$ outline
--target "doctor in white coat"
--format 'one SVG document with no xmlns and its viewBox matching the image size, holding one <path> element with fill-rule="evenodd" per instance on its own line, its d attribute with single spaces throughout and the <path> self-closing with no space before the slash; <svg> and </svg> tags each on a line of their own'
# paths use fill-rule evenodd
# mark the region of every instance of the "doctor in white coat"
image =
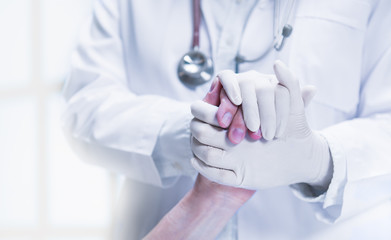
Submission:
<svg viewBox="0 0 391 240">
<path fill-rule="evenodd" d="M 253 59 L 267 52 L 261 60 L 240 64 L 240 72 L 253 70 L 264 73 L 273 73 L 273 62 L 281 58 L 297 76 L 301 83 L 316 85 L 318 92 L 305 114 L 312 129 L 320 131 L 327 141 L 333 166 L 332 180 L 325 192 L 315 193 L 305 184 L 272 188 L 258 191 L 238 212 L 238 239 L 391 239 L 391 207 L 391 41 L 391 31 L 387 31 L 391 23 L 391 2 L 384 0 L 314 1 L 298 0 L 292 15 L 294 30 L 281 51 L 268 51 L 273 41 L 274 1 L 264 0 L 243 0 L 215 1 L 201 1 L 202 17 L 199 48 L 214 59 L 215 74 L 225 69 L 234 69 L 237 54 Z M 115 239 L 139 239 L 146 235 L 158 222 L 184 195 L 192 187 L 196 172 L 189 162 L 193 155 L 190 144 L 190 103 L 203 97 L 211 85 L 207 83 L 190 89 L 177 78 L 177 65 L 180 57 L 191 48 L 192 28 L 192 5 L 190 0 L 182 1 L 169 0 L 159 1 L 101 0 L 96 2 L 93 17 L 81 35 L 80 43 L 73 57 L 71 74 L 64 88 L 64 96 L 68 103 L 64 124 L 73 146 L 85 160 L 126 176 L 116 223 Z"/>
</svg>

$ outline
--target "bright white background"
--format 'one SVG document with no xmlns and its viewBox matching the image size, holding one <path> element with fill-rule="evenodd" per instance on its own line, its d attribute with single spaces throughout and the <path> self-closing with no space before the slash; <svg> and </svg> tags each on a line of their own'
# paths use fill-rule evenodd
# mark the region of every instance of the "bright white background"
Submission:
<svg viewBox="0 0 391 240">
<path fill-rule="evenodd" d="M 92 0 L 0 0 L 0 240 L 98 240 L 109 239 L 112 214 L 118 182 L 115 176 L 100 168 L 85 164 L 72 153 L 63 136 L 59 122 L 64 106 L 60 95 L 63 82 L 66 77 L 69 66 L 70 55 L 76 43 L 80 26 L 91 14 Z"/>
</svg>

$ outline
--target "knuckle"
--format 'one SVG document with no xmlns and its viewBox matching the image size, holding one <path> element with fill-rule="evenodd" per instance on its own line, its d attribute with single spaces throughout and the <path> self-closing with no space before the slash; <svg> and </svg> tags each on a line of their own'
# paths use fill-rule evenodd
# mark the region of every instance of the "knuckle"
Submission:
<svg viewBox="0 0 391 240">
<path fill-rule="evenodd" d="M 229 109 L 230 107 L 234 106 L 230 100 L 229 101 L 228 97 L 224 97 L 220 99 L 220 107 L 224 107 Z"/>
</svg>

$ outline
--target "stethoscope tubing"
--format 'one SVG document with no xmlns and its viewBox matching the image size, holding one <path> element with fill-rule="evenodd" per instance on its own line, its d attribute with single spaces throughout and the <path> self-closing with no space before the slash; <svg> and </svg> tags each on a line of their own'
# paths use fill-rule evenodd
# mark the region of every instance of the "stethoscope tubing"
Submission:
<svg viewBox="0 0 391 240">
<path fill-rule="evenodd" d="M 201 12 L 201 0 L 192 0 L 193 14 L 193 30 L 192 49 L 182 57 L 180 62 L 178 65 L 178 77 L 183 83 L 193 85 L 198 85 L 206 82 L 210 80 L 214 71 L 214 66 L 212 58 L 206 56 L 204 53 L 200 52 L 200 38 Z M 274 12 L 274 31 L 273 29 L 274 39 L 270 47 L 258 57 L 253 59 L 246 59 L 244 56 L 240 55 L 240 45 L 234 61 L 235 61 L 235 72 L 239 73 L 239 64 L 247 62 L 256 62 L 261 60 L 273 50 L 280 51 L 283 47 L 285 38 L 289 37 L 292 31 L 292 26 L 288 24 L 289 19 L 291 15 L 294 4 L 294 0 L 289 0 L 288 13 L 283 15 L 284 19 L 280 19 L 280 0 L 275 0 Z M 186 70 L 191 68 L 185 66 L 191 66 L 192 69 L 200 69 L 195 72 Z M 248 22 L 251 12 L 246 20 L 242 35 Z M 279 23 L 281 20 L 285 23 L 282 29 Z M 202 65 L 198 64 L 201 59 Z M 255 8 L 255 4 L 251 11 Z"/>
<path fill-rule="evenodd" d="M 193 16 L 193 36 L 192 49 L 199 49 L 200 41 L 200 33 L 201 15 L 201 7 L 200 0 L 193 0 L 193 7 L 194 11 Z"/>
</svg>

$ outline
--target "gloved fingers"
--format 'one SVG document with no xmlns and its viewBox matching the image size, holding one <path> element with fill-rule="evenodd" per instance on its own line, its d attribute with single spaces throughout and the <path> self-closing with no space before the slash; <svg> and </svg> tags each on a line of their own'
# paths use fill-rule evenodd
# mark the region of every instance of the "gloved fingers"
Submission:
<svg viewBox="0 0 391 240">
<path fill-rule="evenodd" d="M 193 137 L 191 143 L 191 147 L 192 151 L 197 158 L 202 161 L 207 165 L 212 167 L 221 168 L 232 170 L 233 170 L 235 165 L 230 161 L 224 159 L 224 150 L 213 147 L 203 144 Z"/>
<path fill-rule="evenodd" d="M 238 181 L 236 175 L 234 171 L 220 168 L 215 168 L 207 165 L 202 161 L 196 157 L 191 159 L 191 163 L 192 165 L 196 170 L 198 172 L 205 177 L 212 181 L 216 182 L 220 184 L 232 186 L 236 186 L 238 185 Z"/>
<path fill-rule="evenodd" d="M 190 123 L 190 130 L 193 136 L 194 137 L 200 142 L 206 145 L 207 145 L 225 150 L 226 150 L 232 147 L 234 145 L 228 140 L 227 135 L 227 130 L 217 127 L 215 127 L 207 123 L 205 123 L 197 119 L 193 119 Z"/>
<path fill-rule="evenodd" d="M 282 61 L 277 60 L 274 65 L 274 70 L 278 80 L 279 80 L 280 84 L 286 87 L 289 91 L 290 97 L 291 113 L 296 114 L 302 113 L 304 110 L 304 104 L 301 93 L 300 86 L 298 79 L 296 78 Z"/>
<path fill-rule="evenodd" d="M 229 70 L 224 70 L 217 74 L 218 77 L 223 87 L 232 103 L 238 106 L 242 103 L 242 100 L 239 86 L 238 82 L 236 78 L 236 74 L 233 71 Z"/>
<path fill-rule="evenodd" d="M 200 100 L 198 100 L 191 104 L 191 112 L 194 117 L 204 122 L 212 125 L 218 127 L 220 126 L 217 120 L 216 116 L 218 109 L 219 108 L 215 106 Z"/>
<path fill-rule="evenodd" d="M 243 108 L 239 107 L 238 111 L 237 111 L 229 128 L 228 133 L 228 138 L 233 144 L 237 144 L 241 142 L 244 138 L 247 130 L 246 126 L 244 122 L 243 116 L 242 109 Z"/>
<path fill-rule="evenodd" d="M 274 138 L 276 131 L 276 127 L 275 92 L 275 86 L 268 80 L 266 81 L 258 81 L 256 85 L 256 92 L 259 112 L 259 116 L 261 125 L 261 130 L 263 138 L 267 140 L 271 140 Z"/>
<path fill-rule="evenodd" d="M 242 98 L 242 108 L 244 119 L 246 126 L 250 131 L 255 132 L 259 129 L 260 125 L 259 113 L 257 101 L 257 97 L 255 91 L 255 87 L 254 80 L 256 79 L 249 79 L 243 78 L 246 76 L 243 76 L 241 80 L 240 78 L 239 84 L 241 92 Z"/>
<path fill-rule="evenodd" d="M 269 74 L 270 75 L 266 75 L 264 76 L 268 77 L 269 80 L 273 87 L 274 86 L 275 86 L 279 84 L 279 82 L 276 76 L 277 75 L 273 75 Z"/>
<path fill-rule="evenodd" d="M 217 113 L 217 120 L 219 124 L 222 128 L 228 128 L 232 121 L 233 117 L 237 111 L 238 107 L 231 102 L 228 97 L 224 89 L 222 89 L 220 93 L 220 104 Z"/>
<path fill-rule="evenodd" d="M 307 107 L 310 103 L 312 99 L 313 99 L 315 95 L 317 90 L 315 86 L 311 85 L 306 85 L 308 86 L 304 86 L 301 90 L 301 93 L 304 104 L 304 107 Z"/>
<path fill-rule="evenodd" d="M 215 106 L 219 106 L 220 102 L 220 92 L 222 88 L 222 86 L 220 82 L 218 77 L 216 77 L 213 82 L 208 93 L 206 95 L 203 100 L 204 101 Z"/>
<path fill-rule="evenodd" d="M 290 113 L 290 98 L 288 89 L 281 85 L 277 85 L 275 89 L 275 95 L 276 117 L 276 133 L 275 135 L 277 138 L 282 136 L 284 133 L 288 124 L 289 117 Z"/>
</svg>

